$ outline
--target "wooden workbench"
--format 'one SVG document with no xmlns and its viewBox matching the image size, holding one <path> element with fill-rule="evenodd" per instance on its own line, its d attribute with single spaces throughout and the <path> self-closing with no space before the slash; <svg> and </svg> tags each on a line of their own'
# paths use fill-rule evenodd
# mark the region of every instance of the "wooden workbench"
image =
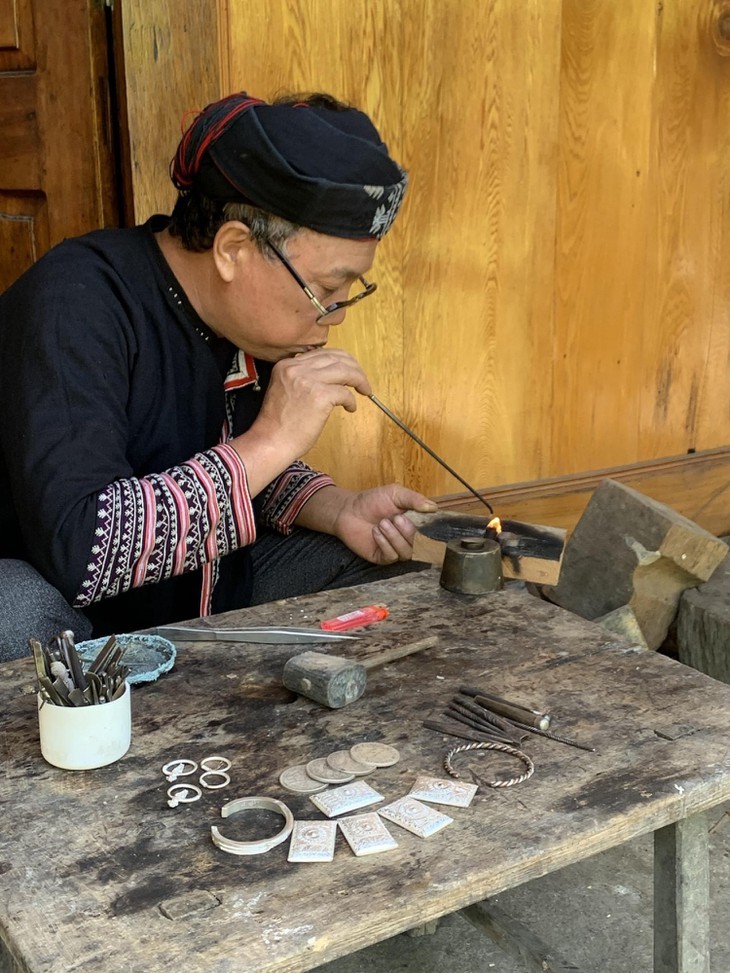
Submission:
<svg viewBox="0 0 730 973">
<path fill-rule="evenodd" d="M 39 752 L 33 664 L 30 658 L 1 666 L 0 701 L 4 779 L 0 792 L 0 939 L 19 968 L 30 973 L 71 970 L 87 973 L 155 973 L 176 970 L 211 973 L 306 970 L 639 836 L 656 830 L 659 931 L 655 970 L 684 972 L 708 969 L 706 834 L 700 813 L 730 798 L 728 735 L 730 687 L 656 654 L 617 642 L 599 627 L 515 589 L 473 598 L 441 590 L 437 572 L 429 571 L 396 580 L 295 599 L 215 618 L 217 627 L 238 624 L 315 625 L 319 620 L 375 601 L 389 605 L 391 617 L 367 630 L 362 642 L 322 650 L 351 655 L 437 633 L 439 646 L 369 673 L 365 697 L 336 712 L 291 695 L 280 683 L 282 664 L 302 647 L 199 643 L 179 644 L 176 668 L 153 684 L 133 687 L 133 742 L 126 757 L 97 771 L 65 772 L 46 765 Z M 554 729 L 599 749 L 593 754 L 534 736 L 524 746 L 537 765 L 533 778 L 509 790 L 480 789 L 470 808 L 448 810 L 455 823 L 425 841 L 389 824 L 400 846 L 391 852 L 356 859 L 339 834 L 333 863 L 289 864 L 286 842 L 260 857 L 236 858 L 213 847 L 210 826 L 236 838 L 234 819 L 222 822 L 219 807 L 236 797 L 259 794 L 284 799 L 297 818 L 322 818 L 308 798 L 288 793 L 277 782 L 281 769 L 368 739 L 398 747 L 401 761 L 366 778 L 389 801 L 406 794 L 418 773 L 446 777 L 441 764 L 448 740 L 421 726 L 466 682 L 553 713 Z M 200 758 L 222 754 L 232 759 L 230 788 L 208 792 L 196 803 L 169 809 L 161 766 L 175 757 Z M 457 766 L 489 775 L 498 768 L 491 756 L 462 757 Z M 501 774 L 522 770 L 511 757 L 499 756 Z M 477 922 L 479 905 L 464 913 Z"/>
</svg>

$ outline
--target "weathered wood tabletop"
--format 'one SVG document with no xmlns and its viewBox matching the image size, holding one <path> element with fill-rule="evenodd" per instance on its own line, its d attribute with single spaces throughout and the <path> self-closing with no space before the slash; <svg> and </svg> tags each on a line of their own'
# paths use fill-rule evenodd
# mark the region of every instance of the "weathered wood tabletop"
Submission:
<svg viewBox="0 0 730 973">
<path fill-rule="evenodd" d="M 436 633 L 438 646 L 370 672 L 364 698 L 335 712 L 293 695 L 280 684 L 284 661 L 308 647 L 181 642 L 175 668 L 155 683 L 133 687 L 133 738 L 130 752 L 114 765 L 94 771 L 66 772 L 45 764 L 39 751 L 34 674 L 31 658 L 0 667 L 3 779 L 0 797 L 0 939 L 21 970 L 151 973 L 180 969 L 218 973 L 306 970 L 655 829 L 663 828 L 730 798 L 728 731 L 730 688 L 667 658 L 617 642 L 597 626 L 515 589 L 472 598 L 443 591 L 433 570 L 390 581 L 294 599 L 216 617 L 215 626 L 246 624 L 307 625 L 369 603 L 385 603 L 391 616 L 364 632 L 363 640 L 320 649 L 349 657 Z M 444 777 L 443 752 L 460 742 L 423 728 L 423 719 L 439 715 L 459 686 L 467 682 L 554 714 L 554 729 L 597 748 L 593 754 L 534 736 L 523 745 L 537 766 L 532 779 L 504 791 L 481 787 L 470 807 L 446 809 L 455 823 L 425 840 L 390 824 L 398 849 L 358 859 L 339 834 L 333 863 L 288 864 L 288 841 L 258 857 L 234 857 L 215 848 L 210 837 L 211 824 L 236 838 L 235 818 L 221 822 L 220 806 L 238 796 L 266 795 L 284 800 L 297 818 L 323 819 L 308 798 L 286 792 L 277 781 L 281 769 L 368 740 L 391 744 L 400 751 L 400 762 L 365 777 L 389 802 L 407 793 L 419 773 Z M 214 753 L 232 759 L 230 787 L 206 792 L 198 802 L 169 809 L 162 765 L 176 757 L 200 759 Z M 458 757 L 458 771 L 508 775 L 523 768 L 505 754 Z"/>
</svg>

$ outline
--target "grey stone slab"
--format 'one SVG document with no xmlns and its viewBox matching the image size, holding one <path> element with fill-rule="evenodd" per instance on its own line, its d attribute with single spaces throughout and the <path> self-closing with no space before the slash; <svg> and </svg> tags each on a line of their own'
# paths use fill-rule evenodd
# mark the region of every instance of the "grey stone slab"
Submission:
<svg viewBox="0 0 730 973">
<path fill-rule="evenodd" d="M 682 591 L 707 581 L 726 555 L 726 547 L 720 539 L 670 508 L 615 480 L 605 479 L 595 490 L 566 546 L 559 582 L 555 587 L 544 589 L 547 599 L 583 617 L 594 620 L 624 606 L 632 609 L 648 647 L 655 650 L 662 644 L 676 615 Z"/>
</svg>

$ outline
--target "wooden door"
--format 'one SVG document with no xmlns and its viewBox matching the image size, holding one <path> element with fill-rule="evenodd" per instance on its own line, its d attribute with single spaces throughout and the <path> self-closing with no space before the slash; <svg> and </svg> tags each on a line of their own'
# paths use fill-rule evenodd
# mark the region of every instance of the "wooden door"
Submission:
<svg viewBox="0 0 730 973">
<path fill-rule="evenodd" d="M 4 0 L 0 5 L 0 291 L 5 289 L 47 249 L 64 239 L 117 221 L 117 206 L 112 146 L 114 126 L 107 54 L 107 9 L 101 0 Z"/>
</svg>

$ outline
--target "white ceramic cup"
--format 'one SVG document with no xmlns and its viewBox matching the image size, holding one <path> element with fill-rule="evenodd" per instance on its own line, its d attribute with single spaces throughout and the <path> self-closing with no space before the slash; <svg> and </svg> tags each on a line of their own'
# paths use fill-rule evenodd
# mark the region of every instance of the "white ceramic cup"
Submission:
<svg viewBox="0 0 730 973">
<path fill-rule="evenodd" d="M 131 688 L 127 682 L 122 696 L 111 702 L 78 707 L 56 705 L 45 700 L 38 693 L 38 710 L 41 752 L 47 762 L 60 769 L 81 770 L 98 768 L 112 763 L 124 756 L 131 744 Z"/>
</svg>

